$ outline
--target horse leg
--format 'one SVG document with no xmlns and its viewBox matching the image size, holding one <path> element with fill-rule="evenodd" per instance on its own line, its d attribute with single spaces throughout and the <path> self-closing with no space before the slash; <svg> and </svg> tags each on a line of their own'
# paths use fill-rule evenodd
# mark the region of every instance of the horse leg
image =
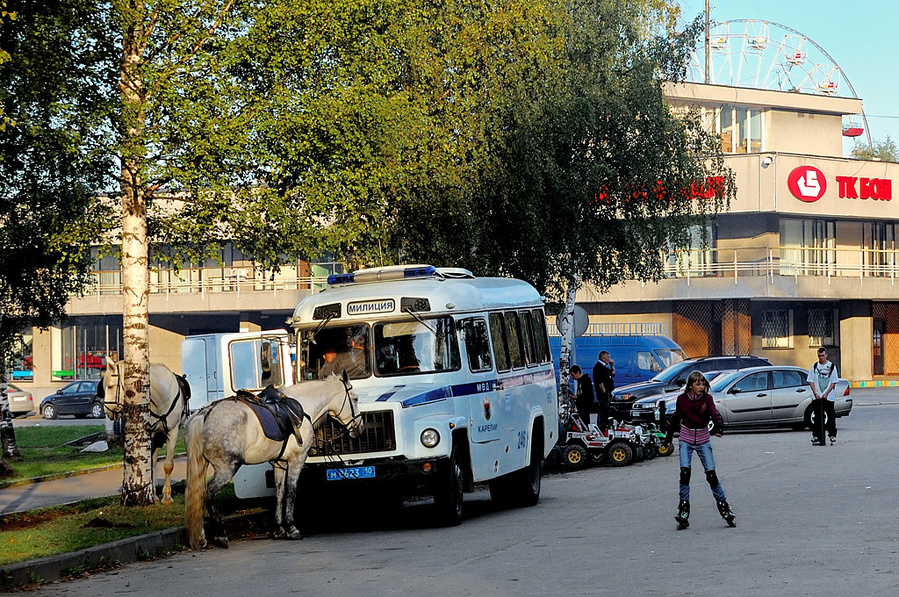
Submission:
<svg viewBox="0 0 899 597">
<path fill-rule="evenodd" d="M 272 538 L 277 539 L 287 538 L 287 534 L 284 527 L 284 493 L 286 473 L 286 463 L 282 462 L 274 462 L 274 468 L 275 492 L 275 512 L 274 529 L 272 534 Z"/>
<path fill-rule="evenodd" d="M 212 537 L 212 541 L 225 548 L 228 548 L 228 539 L 224 522 L 222 517 L 217 507 L 214 502 L 214 499 L 220 489 L 226 485 L 233 477 L 239 465 L 225 466 L 220 463 L 211 463 L 215 471 L 213 476 L 207 483 L 206 505 L 210 515 L 211 523 L 209 530 Z"/>
<path fill-rule="evenodd" d="M 177 427 L 167 436 L 166 443 L 166 456 L 164 464 L 164 471 L 165 477 L 164 479 L 162 505 L 172 505 L 174 502 L 172 498 L 171 483 L 171 477 L 174 467 L 174 453 L 178 432 Z"/>
<path fill-rule="evenodd" d="M 295 461 L 289 463 L 287 472 L 284 482 L 285 485 L 284 490 L 285 494 L 284 503 L 284 528 L 287 539 L 297 540 L 303 538 L 301 532 L 296 528 L 294 519 L 295 503 L 297 492 L 299 476 L 305 459 L 305 454 L 303 454 Z"/>
</svg>

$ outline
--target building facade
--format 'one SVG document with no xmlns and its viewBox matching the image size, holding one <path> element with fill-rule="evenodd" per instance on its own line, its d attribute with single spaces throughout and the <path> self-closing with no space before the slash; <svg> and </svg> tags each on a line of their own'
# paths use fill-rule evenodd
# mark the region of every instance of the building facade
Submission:
<svg viewBox="0 0 899 597">
<path fill-rule="evenodd" d="M 675 107 L 699 108 L 707 125 L 720 136 L 727 164 L 735 173 L 738 192 L 727 211 L 716 216 L 709 227 L 709 247 L 669 253 L 665 278 L 657 283 L 626 282 L 603 294 L 588 286 L 579 292 L 577 302 L 588 311 L 592 323 L 611 324 L 619 322 L 657 323 L 666 326 L 675 340 L 692 356 L 719 354 L 753 354 L 766 357 L 773 363 L 810 366 L 820 345 L 827 347 L 842 376 L 860 385 L 890 383 L 899 378 L 899 260 L 895 238 L 899 221 L 899 199 L 893 200 L 893 180 L 899 179 L 899 164 L 842 158 L 843 117 L 862 112 L 861 100 L 819 95 L 689 83 L 667 87 L 668 98 Z"/>
<path fill-rule="evenodd" d="M 579 291 L 577 299 L 597 328 L 626 325 L 664 330 L 692 356 L 719 354 L 757 354 L 776 364 L 810 365 L 819 346 L 826 346 L 843 376 L 860 385 L 899 380 L 899 251 L 895 240 L 899 221 L 899 199 L 893 200 L 893 181 L 899 178 L 899 164 L 842 158 L 843 117 L 862 112 L 861 99 L 691 83 L 667 87 L 667 97 L 676 108 L 700 108 L 708 126 L 719 135 L 728 165 L 736 174 L 738 193 L 728 210 L 714 218 L 707 233 L 711 245 L 667 254 L 666 277 L 656 283 L 626 282 L 603 294 L 588 286 Z M 151 274 L 150 319 L 151 359 L 180 372 L 180 342 L 188 334 L 281 329 L 299 300 L 322 286 L 328 274 L 342 270 L 332 261 L 297 262 L 274 276 L 263 276 L 233 248 L 225 247 L 220 258 L 176 272 L 156 263 Z M 68 321 L 47 331 L 35 330 L 23 338 L 23 357 L 12 371 L 15 382 L 31 389 L 56 387 L 74 379 L 99 378 L 107 354 L 116 359 L 122 350 L 122 302 L 119 263 L 114 257 L 97 258 L 94 285 L 86 296 L 71 299 Z"/>
</svg>

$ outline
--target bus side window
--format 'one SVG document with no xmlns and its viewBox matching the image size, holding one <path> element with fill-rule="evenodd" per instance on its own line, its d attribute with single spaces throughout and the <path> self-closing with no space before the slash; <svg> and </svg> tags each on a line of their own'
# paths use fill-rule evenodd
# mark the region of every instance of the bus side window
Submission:
<svg viewBox="0 0 899 597">
<path fill-rule="evenodd" d="M 521 339 L 523 344 L 525 361 L 528 366 L 534 366 L 537 362 L 532 325 L 531 314 L 529 311 L 522 311 L 519 316 L 520 320 Z"/>
<path fill-rule="evenodd" d="M 489 339 L 485 320 L 478 318 L 476 319 L 469 319 L 464 322 L 465 342 L 466 350 L 468 357 L 469 369 L 474 372 L 488 371 L 492 369 L 492 363 Z"/>
<path fill-rule="evenodd" d="M 497 371 L 501 372 L 510 370 L 510 362 L 506 339 L 504 320 L 503 315 L 499 313 L 491 313 L 489 317 L 492 342 Z"/>
<path fill-rule="evenodd" d="M 536 354 L 540 363 L 547 363 L 551 361 L 551 355 L 546 325 L 544 314 L 542 310 L 537 309 L 532 311 L 532 318 L 534 335 L 534 339 L 536 347 Z"/>
<path fill-rule="evenodd" d="M 524 359 L 519 329 L 519 318 L 517 312 L 512 311 L 504 313 L 505 317 L 507 340 L 512 367 L 515 369 L 524 367 Z"/>
</svg>

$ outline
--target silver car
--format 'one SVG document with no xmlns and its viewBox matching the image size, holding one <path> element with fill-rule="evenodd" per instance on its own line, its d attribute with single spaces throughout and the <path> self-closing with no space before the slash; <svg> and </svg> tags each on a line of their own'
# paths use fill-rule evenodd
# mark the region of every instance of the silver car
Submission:
<svg viewBox="0 0 899 597">
<path fill-rule="evenodd" d="M 21 389 L 13 384 L 8 384 L 8 397 L 11 414 L 14 417 L 24 416 L 35 410 L 32 393 Z"/>
<path fill-rule="evenodd" d="M 726 427 L 755 426 L 791 426 L 796 429 L 810 427 L 816 422 L 811 405 L 813 394 L 807 383 L 808 370 L 793 366 L 766 366 L 738 370 L 722 374 L 711 380 L 709 390 Z M 834 408 L 837 418 L 849 415 L 853 404 L 847 379 L 840 378 L 834 391 L 835 397 Z M 666 400 L 666 415 L 673 414 L 679 391 L 646 399 L 647 404 L 635 410 L 647 411 L 655 408 L 659 400 Z"/>
</svg>

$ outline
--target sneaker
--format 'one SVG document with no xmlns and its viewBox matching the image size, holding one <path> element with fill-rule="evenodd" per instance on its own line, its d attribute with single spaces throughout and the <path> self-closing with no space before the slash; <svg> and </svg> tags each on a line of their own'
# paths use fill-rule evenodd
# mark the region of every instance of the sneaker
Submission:
<svg viewBox="0 0 899 597">
<path fill-rule="evenodd" d="M 811 440 L 811 444 L 814 446 L 818 446 L 822 445 L 821 441 L 816 438 L 812 438 Z"/>
<path fill-rule="evenodd" d="M 831 435 L 829 439 L 830 445 L 834 445 L 836 441 L 836 437 Z"/>
</svg>

